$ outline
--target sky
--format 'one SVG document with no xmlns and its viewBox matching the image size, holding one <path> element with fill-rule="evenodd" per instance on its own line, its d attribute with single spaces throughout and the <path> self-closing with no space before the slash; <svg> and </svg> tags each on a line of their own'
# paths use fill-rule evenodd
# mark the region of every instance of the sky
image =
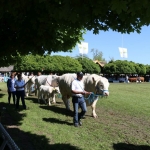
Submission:
<svg viewBox="0 0 150 150">
<path fill-rule="evenodd" d="M 144 26 L 142 29 L 140 34 L 136 33 L 136 32 L 128 34 L 122 34 L 117 32 L 111 31 L 113 30 L 107 31 L 100 31 L 98 35 L 93 34 L 93 32 L 92 31 L 88 31 L 83 37 L 84 38 L 84 42 L 87 42 L 88 44 L 88 52 L 87 56 L 91 59 L 93 59 L 93 54 L 91 51 L 92 48 L 97 49 L 97 50 L 102 52 L 103 53 L 103 57 L 106 61 L 110 61 L 113 57 L 114 60 L 123 60 L 132 61 L 136 63 L 140 63 L 145 65 L 148 64 L 150 65 L 150 27 Z M 64 56 L 77 57 L 75 56 L 79 55 L 79 50 L 77 45 L 72 51 L 72 53 L 68 52 L 51 53 L 53 54 L 51 55 L 58 55 Z M 120 47 L 127 48 L 127 52 L 128 58 L 124 58 L 120 57 L 119 48 Z"/>
</svg>

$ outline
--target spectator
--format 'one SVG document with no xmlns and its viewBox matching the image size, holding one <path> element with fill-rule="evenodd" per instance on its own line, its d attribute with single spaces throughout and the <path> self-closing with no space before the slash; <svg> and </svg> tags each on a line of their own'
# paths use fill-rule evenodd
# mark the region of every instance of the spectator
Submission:
<svg viewBox="0 0 150 150">
<path fill-rule="evenodd" d="M 137 82 L 141 82 L 140 76 L 137 77 Z"/>
<path fill-rule="evenodd" d="M 24 96 L 25 98 L 25 90 L 24 86 L 25 88 L 25 83 L 23 79 L 22 81 L 22 77 L 21 74 L 19 74 L 17 75 L 18 79 L 18 80 L 15 81 L 16 95 L 17 99 L 16 104 L 16 109 L 20 108 L 19 107 L 19 102 L 21 97 L 22 104 L 24 109 L 26 109 L 25 101 Z"/>
<path fill-rule="evenodd" d="M 15 75 L 13 72 L 10 77 L 7 81 L 7 85 L 8 97 L 8 102 L 10 105 L 11 96 L 12 94 L 13 100 L 13 102 L 15 106 L 16 100 L 16 88 L 14 87 L 16 79 L 15 80 Z"/>
<path fill-rule="evenodd" d="M 128 79 L 129 79 L 128 75 L 126 75 L 126 83 L 130 82 L 129 81 Z"/>
</svg>

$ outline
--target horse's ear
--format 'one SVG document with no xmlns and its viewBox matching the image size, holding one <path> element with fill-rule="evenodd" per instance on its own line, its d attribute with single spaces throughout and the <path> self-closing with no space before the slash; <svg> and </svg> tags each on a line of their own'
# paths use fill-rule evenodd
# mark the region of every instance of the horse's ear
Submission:
<svg viewBox="0 0 150 150">
<path fill-rule="evenodd" d="M 96 81 L 94 77 L 92 77 L 93 82 L 96 83 Z"/>
</svg>

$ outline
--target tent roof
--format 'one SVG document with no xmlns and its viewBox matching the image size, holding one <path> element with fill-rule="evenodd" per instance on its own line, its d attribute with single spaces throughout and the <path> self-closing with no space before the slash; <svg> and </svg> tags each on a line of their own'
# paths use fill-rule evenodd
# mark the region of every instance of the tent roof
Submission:
<svg viewBox="0 0 150 150">
<path fill-rule="evenodd" d="M 14 66 L 10 65 L 12 66 L 6 67 L 0 67 L 0 72 L 11 72 L 13 70 Z"/>
<path fill-rule="evenodd" d="M 103 66 L 107 63 L 102 61 L 96 60 L 94 60 L 94 63 L 96 63 L 100 65 L 101 67 L 105 67 Z"/>
</svg>

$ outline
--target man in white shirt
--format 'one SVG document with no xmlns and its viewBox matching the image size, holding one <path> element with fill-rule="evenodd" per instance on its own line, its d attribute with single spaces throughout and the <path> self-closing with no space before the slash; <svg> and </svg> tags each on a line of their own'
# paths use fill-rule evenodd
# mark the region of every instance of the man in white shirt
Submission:
<svg viewBox="0 0 150 150">
<path fill-rule="evenodd" d="M 73 94 L 72 95 L 72 101 L 74 110 L 74 114 L 73 121 L 75 127 L 78 127 L 79 125 L 81 126 L 82 124 L 80 119 L 84 116 L 87 110 L 86 105 L 84 98 L 84 95 L 87 94 L 91 94 L 91 92 L 88 92 L 84 90 L 84 85 L 82 81 L 83 75 L 83 73 L 82 72 L 78 72 L 77 75 L 77 79 L 75 79 L 72 83 L 71 89 Z M 81 113 L 78 113 L 78 107 L 81 107 Z"/>
</svg>

